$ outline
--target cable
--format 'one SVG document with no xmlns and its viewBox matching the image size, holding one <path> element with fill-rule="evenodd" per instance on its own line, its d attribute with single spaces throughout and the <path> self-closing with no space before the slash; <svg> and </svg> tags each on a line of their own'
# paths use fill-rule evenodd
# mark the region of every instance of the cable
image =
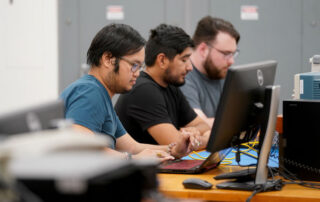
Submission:
<svg viewBox="0 0 320 202">
<path fill-rule="evenodd" d="M 287 169 L 283 166 L 281 166 L 281 169 L 285 170 L 283 171 L 285 172 L 281 171 L 280 170 L 280 175 L 286 179 L 290 181 L 291 181 L 291 183 L 285 182 L 285 184 L 295 184 L 306 187 L 310 188 L 319 189 L 320 189 L 320 183 L 318 183 L 306 182 L 299 179 L 292 173 Z"/>
<path fill-rule="evenodd" d="M 272 191 L 277 191 L 281 190 L 284 184 L 282 180 L 280 179 L 275 180 L 269 181 L 265 183 L 260 185 L 256 185 L 256 188 L 251 195 L 247 198 L 246 202 L 250 202 L 253 197 L 257 194 L 261 192 Z"/>
<path fill-rule="evenodd" d="M 196 158 L 191 155 L 189 155 L 187 156 L 194 160 L 201 160 L 203 159 Z"/>
<path fill-rule="evenodd" d="M 249 152 L 251 151 L 255 151 L 254 152 L 258 153 L 258 152 L 254 147 L 258 145 L 259 143 L 259 141 L 250 141 L 252 142 L 242 143 L 241 146 L 242 146 L 248 147 L 245 149 L 240 149 L 240 146 L 237 146 L 236 149 L 232 150 L 233 153 L 236 153 L 235 157 L 224 158 L 224 159 L 221 163 L 221 165 L 228 165 L 232 164 L 233 161 L 232 160 L 236 159 L 236 161 L 238 164 L 238 166 L 244 167 L 257 165 L 256 164 L 244 165 L 240 165 L 240 157 L 241 155 L 245 155 L 254 159 L 255 159 L 259 158 L 257 156 Z M 204 150 L 198 152 L 194 151 L 190 154 L 187 156 L 190 157 L 191 159 L 198 160 L 204 160 L 208 157 L 205 157 L 199 154 L 199 152 L 206 151 Z M 277 149 L 272 149 L 274 150 L 270 150 L 275 154 L 278 154 Z M 276 158 L 278 157 L 275 155 L 271 155 L 271 151 L 269 157 Z M 272 161 L 277 163 L 278 162 L 273 159 L 271 159 Z M 197 157 L 193 156 L 196 155 Z M 238 161 L 239 159 L 239 163 Z"/>
<path fill-rule="evenodd" d="M 318 174 L 316 175 L 320 175 L 320 169 L 309 166 L 302 163 L 299 163 L 299 162 L 284 158 L 284 161 L 289 164 L 293 166 L 301 168 L 313 173 Z"/>
<path fill-rule="evenodd" d="M 228 165 L 232 164 L 232 161 L 224 160 L 219 164 L 222 165 Z"/>
<path fill-rule="evenodd" d="M 261 187 L 260 189 L 254 190 L 252 194 L 247 198 L 246 202 L 250 202 L 253 197 L 257 194 L 261 192 L 262 192 L 263 189 Z"/>
<path fill-rule="evenodd" d="M 189 157 L 195 160 L 203 160 L 207 159 L 207 157 L 201 156 L 198 152 L 194 151 L 193 150 L 191 155 L 190 153 L 188 156 Z M 195 155 L 199 157 L 199 158 L 192 156 L 192 154 L 196 154 Z M 201 152 L 206 150 L 201 150 L 203 151 L 198 151 Z"/>
<path fill-rule="evenodd" d="M 201 156 L 198 152 L 194 151 L 192 153 L 196 155 L 202 159 L 206 159 L 208 157 Z M 201 150 L 200 152 L 202 152 Z M 203 149 L 203 151 L 204 151 L 204 150 Z"/>
<path fill-rule="evenodd" d="M 252 154 L 248 152 L 242 151 L 240 149 L 240 153 L 241 153 L 248 156 L 253 158 L 255 159 L 259 158 L 257 156 Z"/>
</svg>

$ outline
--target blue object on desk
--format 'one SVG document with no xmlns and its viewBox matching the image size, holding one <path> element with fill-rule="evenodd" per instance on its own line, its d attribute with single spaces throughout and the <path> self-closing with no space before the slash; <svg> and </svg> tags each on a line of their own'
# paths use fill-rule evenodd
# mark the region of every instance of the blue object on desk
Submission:
<svg viewBox="0 0 320 202">
<path fill-rule="evenodd" d="M 277 148 L 272 148 L 270 154 L 268 164 L 268 166 L 273 167 L 279 167 L 279 162 L 278 160 L 279 152 Z M 229 153 L 221 163 L 221 165 L 238 165 L 238 164 L 235 159 L 236 151 L 237 150 L 231 150 L 233 151 Z M 205 151 L 202 151 L 198 152 L 196 153 L 198 154 L 192 153 L 188 156 L 182 158 L 182 159 L 189 160 L 195 159 L 199 160 L 204 159 L 209 156 L 210 152 Z M 247 155 L 242 154 L 240 158 L 240 165 L 244 166 L 248 165 L 257 164 L 257 159 L 254 158 Z M 257 152 L 256 152 L 253 150 L 246 151 L 249 150 L 247 149 L 241 149 L 239 150 L 245 151 L 255 156 L 257 156 Z M 189 157 L 192 156 L 193 158 Z M 230 160 L 231 162 L 231 163 L 229 162 Z M 200 158 L 203 157 L 205 158 Z"/>
</svg>

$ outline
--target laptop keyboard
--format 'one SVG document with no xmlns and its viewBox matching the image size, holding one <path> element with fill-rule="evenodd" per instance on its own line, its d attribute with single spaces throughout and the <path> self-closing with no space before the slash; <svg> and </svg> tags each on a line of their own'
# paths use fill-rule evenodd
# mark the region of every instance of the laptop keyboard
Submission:
<svg viewBox="0 0 320 202">
<path fill-rule="evenodd" d="M 164 167 L 168 169 L 173 169 L 171 168 L 178 169 L 188 169 L 193 168 L 202 164 L 203 160 L 183 160 L 179 159 L 177 160 L 169 161 L 162 163 L 162 167 Z"/>
</svg>

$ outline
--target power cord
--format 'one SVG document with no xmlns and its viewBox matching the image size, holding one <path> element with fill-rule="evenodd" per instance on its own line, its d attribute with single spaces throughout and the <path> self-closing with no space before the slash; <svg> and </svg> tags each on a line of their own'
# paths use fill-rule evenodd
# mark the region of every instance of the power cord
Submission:
<svg viewBox="0 0 320 202">
<path fill-rule="evenodd" d="M 257 194 L 262 192 L 271 191 L 280 191 L 282 188 L 284 184 L 282 180 L 281 179 L 277 179 L 277 180 L 268 181 L 267 183 L 259 185 L 256 186 L 256 188 L 251 195 L 247 198 L 246 202 L 250 202 L 253 197 Z"/>
<path fill-rule="evenodd" d="M 285 167 L 281 166 L 280 173 L 281 176 L 290 181 L 291 182 L 284 182 L 284 184 L 295 184 L 310 188 L 319 189 L 320 189 L 320 183 L 306 182 L 297 178 L 296 176 L 287 169 Z"/>
</svg>

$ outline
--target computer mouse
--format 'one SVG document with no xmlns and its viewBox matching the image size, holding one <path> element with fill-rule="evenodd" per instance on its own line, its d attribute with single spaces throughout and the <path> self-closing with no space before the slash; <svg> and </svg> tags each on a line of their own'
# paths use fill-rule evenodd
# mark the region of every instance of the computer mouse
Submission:
<svg viewBox="0 0 320 202">
<path fill-rule="evenodd" d="M 213 185 L 207 181 L 199 178 L 189 178 L 183 181 L 183 186 L 188 189 L 211 189 L 211 188 Z"/>
</svg>

